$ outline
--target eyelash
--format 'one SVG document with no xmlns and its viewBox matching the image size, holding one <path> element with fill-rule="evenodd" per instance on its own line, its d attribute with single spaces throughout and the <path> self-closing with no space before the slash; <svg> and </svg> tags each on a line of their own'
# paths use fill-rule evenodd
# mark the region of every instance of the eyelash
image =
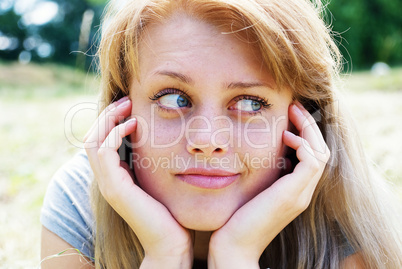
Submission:
<svg viewBox="0 0 402 269">
<path fill-rule="evenodd" d="M 262 109 L 258 111 L 244 111 L 244 113 L 250 114 L 252 115 L 261 114 L 262 110 L 264 110 L 270 108 L 273 104 L 269 103 L 268 99 L 259 96 L 241 95 L 236 97 L 235 96 L 234 101 L 237 102 L 243 100 L 250 100 L 259 102 L 262 106 Z M 163 90 L 156 93 L 149 97 L 149 99 L 153 101 L 157 101 L 162 97 L 169 94 L 176 94 L 184 96 L 189 99 L 189 100 L 191 104 L 191 99 L 188 94 L 187 91 L 174 88 L 167 88 Z M 169 109 L 162 106 L 157 106 L 160 110 L 168 112 L 172 112 L 172 109 Z"/>
<path fill-rule="evenodd" d="M 148 98 L 151 100 L 155 102 L 159 100 L 162 97 L 169 94 L 176 94 L 185 96 L 185 98 L 188 98 L 191 103 L 191 99 L 185 90 L 182 90 L 174 88 L 165 88 L 167 89 L 163 89 L 163 90 L 153 94 Z M 158 104 L 157 109 L 163 112 L 173 112 L 173 110 L 160 105 L 159 106 Z"/>
<path fill-rule="evenodd" d="M 246 111 L 243 113 L 253 114 L 251 115 L 261 114 L 262 111 L 271 107 L 274 104 L 269 103 L 268 99 L 264 98 L 265 97 L 246 95 L 242 95 L 234 98 L 234 100 L 237 104 L 238 101 L 245 100 L 257 101 L 258 102 L 262 105 L 262 109 L 261 110 L 250 112 L 252 111 Z"/>
<path fill-rule="evenodd" d="M 177 94 L 182 95 L 191 100 L 191 99 L 185 90 L 175 89 L 177 88 L 167 88 L 161 91 L 156 93 L 149 97 L 150 100 L 155 101 L 156 101 L 163 96 L 170 94 Z"/>
</svg>

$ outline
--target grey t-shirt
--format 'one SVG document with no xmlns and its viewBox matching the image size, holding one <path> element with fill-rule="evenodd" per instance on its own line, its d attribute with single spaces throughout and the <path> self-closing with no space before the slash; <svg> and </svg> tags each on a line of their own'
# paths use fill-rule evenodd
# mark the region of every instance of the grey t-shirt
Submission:
<svg viewBox="0 0 402 269">
<path fill-rule="evenodd" d="M 84 150 L 76 155 L 56 172 L 49 185 L 45 196 L 40 218 L 43 226 L 60 237 L 72 246 L 80 251 L 84 255 L 92 259 L 94 258 L 93 234 L 94 220 L 89 198 L 90 186 L 93 179 L 93 173 Z"/>
</svg>

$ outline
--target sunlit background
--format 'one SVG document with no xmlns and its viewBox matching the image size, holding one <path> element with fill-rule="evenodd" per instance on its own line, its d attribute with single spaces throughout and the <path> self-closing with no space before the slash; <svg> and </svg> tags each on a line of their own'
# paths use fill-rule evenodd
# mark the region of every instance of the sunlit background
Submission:
<svg viewBox="0 0 402 269">
<path fill-rule="evenodd" d="M 96 50 L 100 36 L 100 19 L 107 0 L 0 0 L 0 268 L 38 268 L 40 264 L 40 229 L 39 214 L 47 184 L 56 170 L 81 149 L 83 136 L 96 117 L 98 81 L 96 71 Z M 402 0 L 332 0 L 327 6 L 328 10 L 323 16 L 334 32 L 334 37 L 344 56 L 344 68 L 343 83 L 340 87 L 344 100 L 354 118 L 362 139 L 363 145 L 377 173 L 394 185 L 398 193 L 402 196 L 402 163 L 400 155 L 402 148 Z"/>
</svg>

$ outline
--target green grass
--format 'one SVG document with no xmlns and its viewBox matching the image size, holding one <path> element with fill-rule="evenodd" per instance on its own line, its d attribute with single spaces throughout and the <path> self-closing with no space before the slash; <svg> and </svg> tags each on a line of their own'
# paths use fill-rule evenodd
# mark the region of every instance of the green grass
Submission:
<svg viewBox="0 0 402 269">
<path fill-rule="evenodd" d="M 40 209 L 47 184 L 56 170 L 81 149 L 70 143 L 73 136 L 80 140 L 96 117 L 96 111 L 86 110 L 75 116 L 67 136 L 65 132 L 65 117 L 75 105 L 85 102 L 96 103 L 96 96 L 99 85 L 94 75 L 84 73 L 68 67 L 47 64 L 43 65 L 32 64 L 26 65 L 0 63 L 0 226 L 0 268 L 36 268 L 40 262 L 39 254 L 40 248 L 40 224 L 39 219 Z M 378 166 L 379 171 L 398 186 L 402 186 L 402 166 L 400 161 L 402 149 L 402 127 L 401 123 L 402 109 L 402 68 L 397 68 L 385 77 L 372 77 L 368 71 L 345 76 L 344 96 L 354 117 L 368 155 Z"/>
<path fill-rule="evenodd" d="M 95 75 L 85 73 L 67 66 L 62 66 L 54 64 L 47 64 L 43 65 L 37 64 L 21 65 L 17 63 L 8 63 L 0 62 L 0 80 L 1 84 L 0 91 L 0 97 L 3 99 L 38 99 L 59 98 L 68 96 L 70 97 L 85 94 L 96 94 L 97 86 Z"/>
<path fill-rule="evenodd" d="M 72 69 L 68 67 L 53 65 L 25 65 L 0 63 L 0 211 L 0 268 L 35 268 L 39 265 L 40 237 L 40 224 L 39 220 L 40 210 L 47 184 L 57 169 L 80 149 L 68 142 L 72 135 L 81 139 L 96 117 L 96 111 L 85 110 L 85 113 L 77 113 L 72 122 L 72 130 L 66 138 L 65 129 L 65 117 L 74 105 L 84 102 L 91 102 L 96 104 L 96 97 L 99 86 L 95 76 Z"/>
<path fill-rule="evenodd" d="M 343 75 L 342 77 L 347 80 L 347 86 L 348 90 L 359 93 L 363 93 L 369 91 L 393 92 L 402 91 L 402 67 L 397 67 L 390 70 L 389 74 L 382 76 L 377 76 L 371 75 L 370 71 L 364 71 L 356 73 Z"/>
</svg>

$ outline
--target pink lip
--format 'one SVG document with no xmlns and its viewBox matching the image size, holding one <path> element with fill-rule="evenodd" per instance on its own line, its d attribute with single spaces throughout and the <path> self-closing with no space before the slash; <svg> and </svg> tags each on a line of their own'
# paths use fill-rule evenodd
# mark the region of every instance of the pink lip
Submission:
<svg viewBox="0 0 402 269">
<path fill-rule="evenodd" d="M 239 178 L 240 174 L 238 173 L 234 173 L 222 170 L 212 169 L 211 170 L 200 168 L 192 168 L 186 170 L 183 172 L 176 174 L 179 179 L 191 185 L 202 188 L 209 189 L 219 189 L 224 188 L 232 184 L 235 180 Z"/>
</svg>

